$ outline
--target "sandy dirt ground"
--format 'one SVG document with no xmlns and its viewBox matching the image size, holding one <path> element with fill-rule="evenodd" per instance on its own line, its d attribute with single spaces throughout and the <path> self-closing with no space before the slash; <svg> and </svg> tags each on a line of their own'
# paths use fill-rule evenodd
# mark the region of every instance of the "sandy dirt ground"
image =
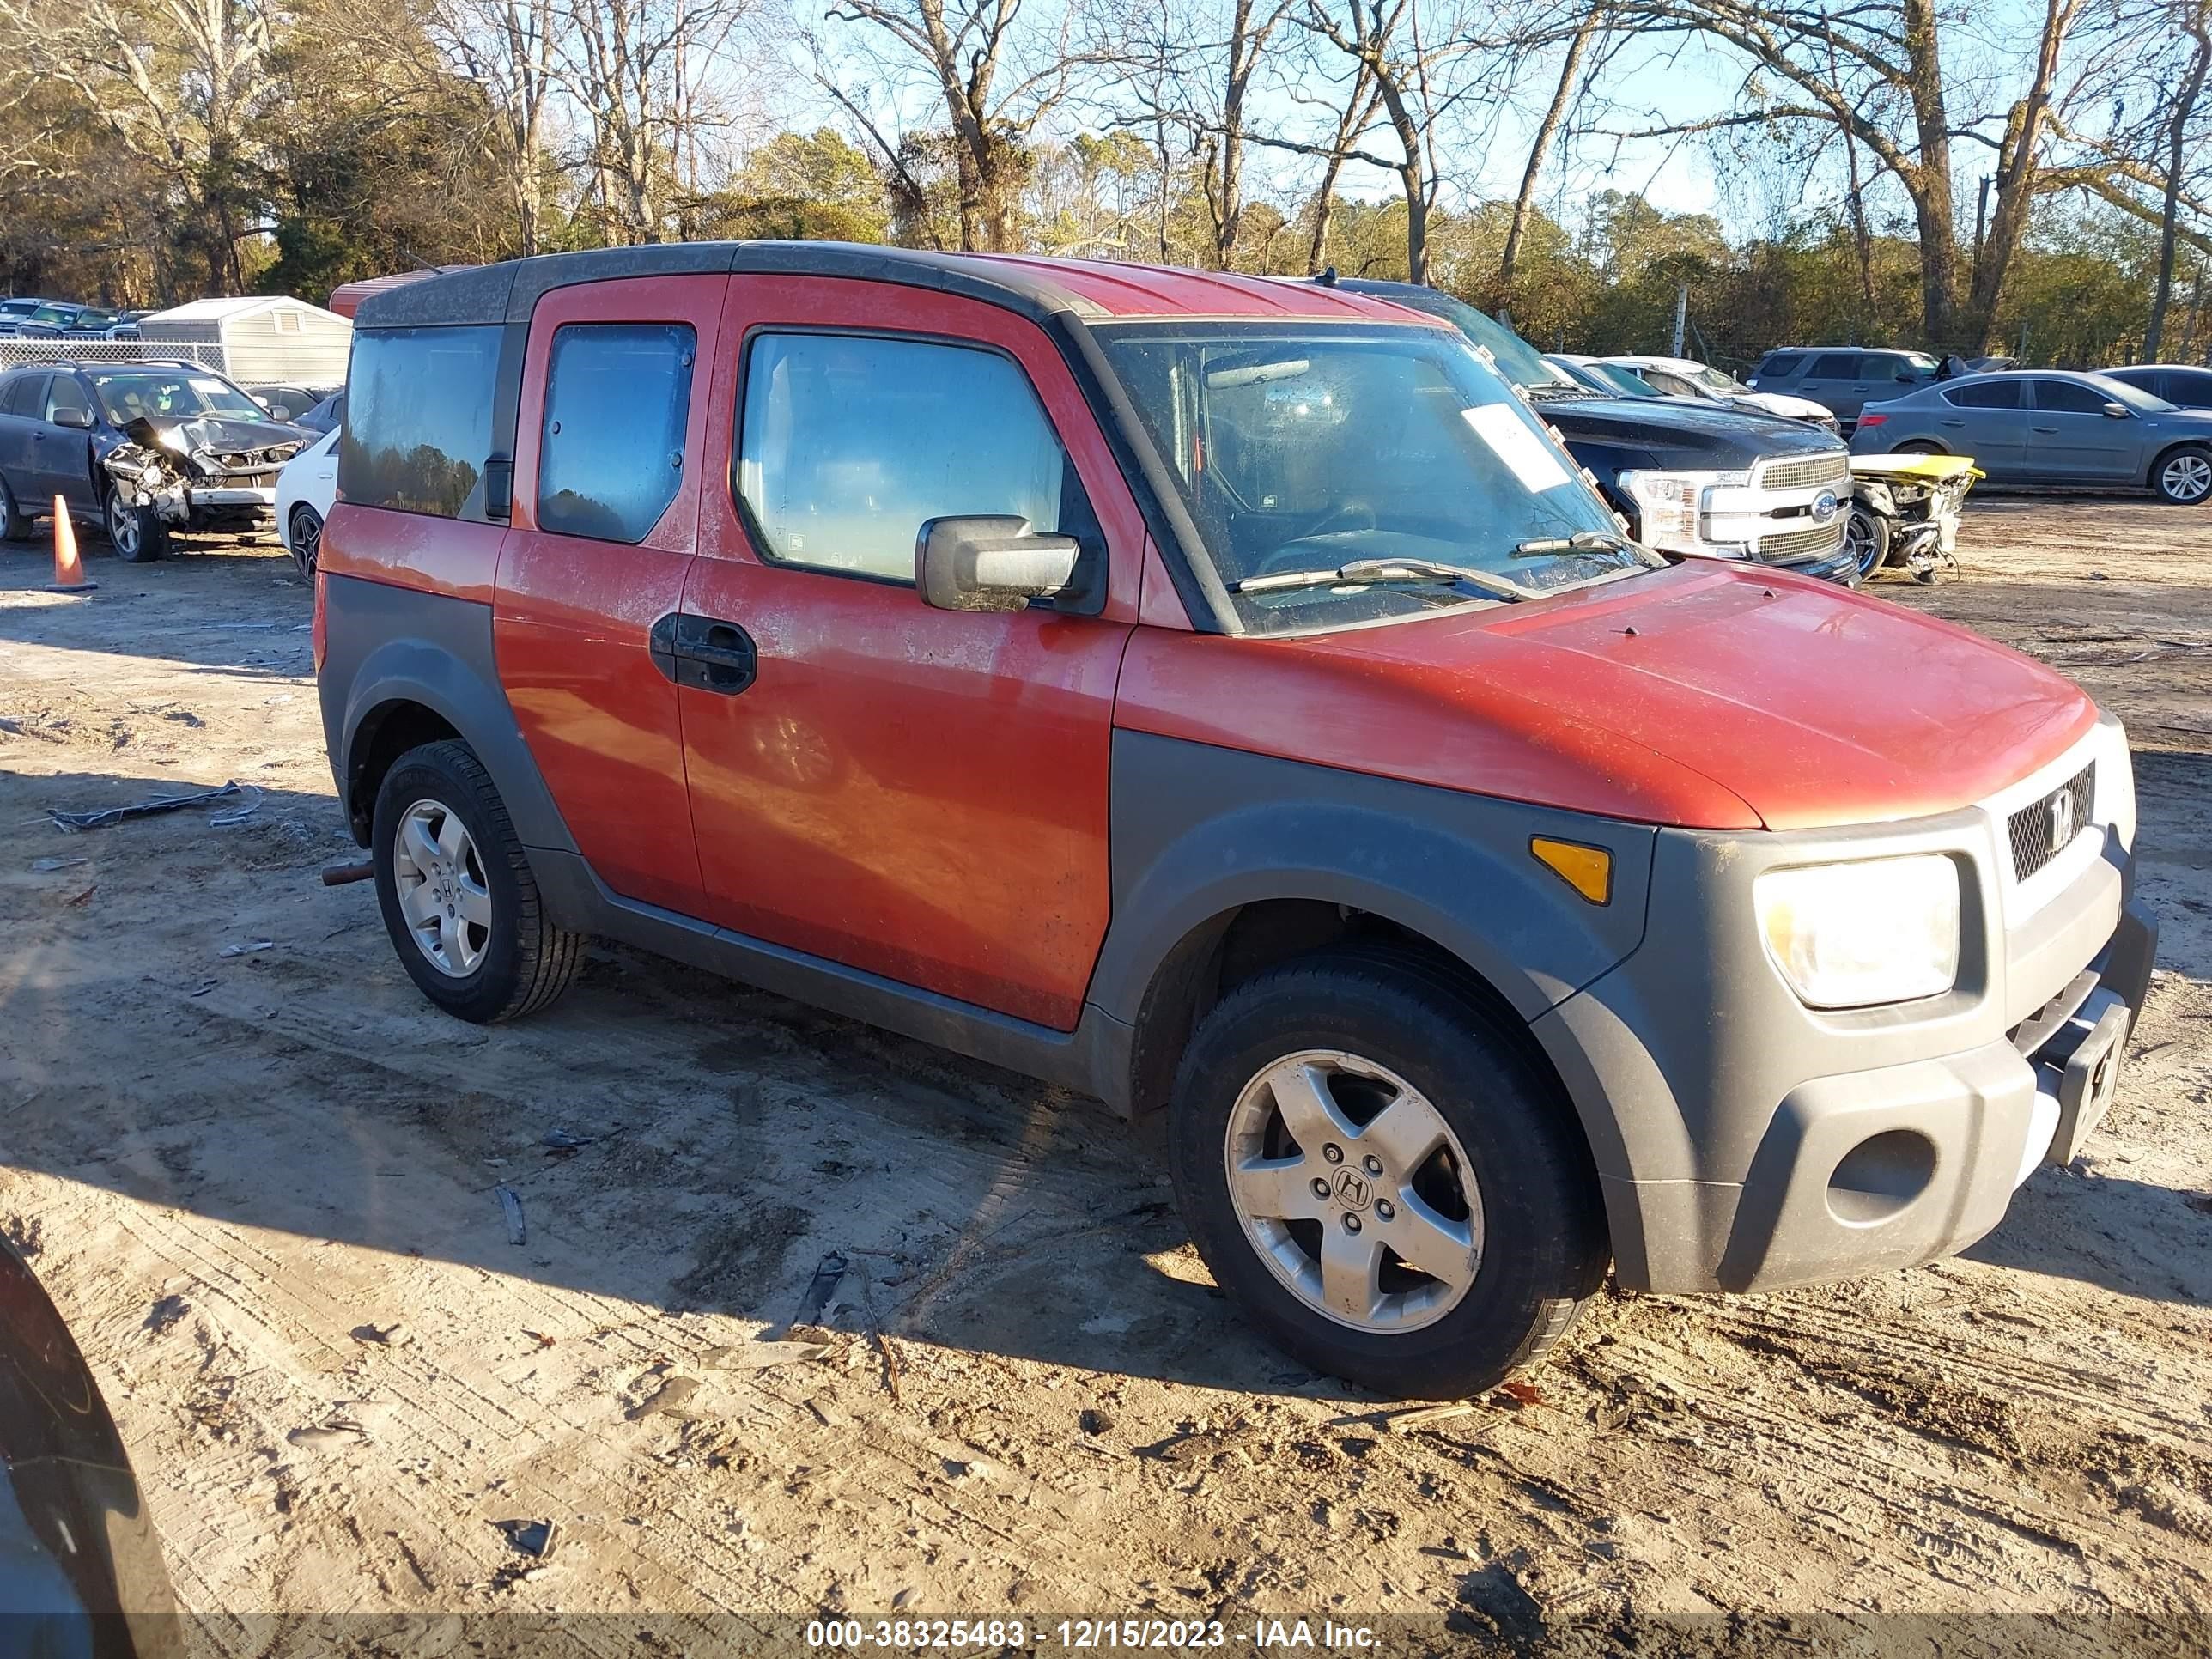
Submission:
<svg viewBox="0 0 2212 1659">
<path fill-rule="evenodd" d="M 2002 1650 L 2021 1613 L 2169 1621 L 2212 1605 L 2212 517 L 2136 502 L 1974 502 L 1958 582 L 1874 591 L 1969 623 L 2073 674 L 2130 726 L 2140 769 L 2142 882 L 2164 923 L 2160 969 L 2116 1111 L 2073 1169 L 2035 1175 L 1998 1231 L 1963 1258 L 1826 1289 L 1727 1300 L 1604 1295 L 1522 1392 L 1413 1419 L 1266 1349 L 1213 1291 L 1174 1217 L 1158 1143 L 1092 1103 L 670 964 L 603 948 L 556 1010 L 515 1027 L 480 1030 L 434 1014 L 401 973 L 366 884 L 325 889 L 319 868 L 357 856 L 335 808 L 309 670 L 309 592 L 274 547 L 219 544 L 143 568 L 88 549 L 95 595 L 52 599 L 35 547 L 0 557 L 0 1218 L 27 1249 L 100 1378 L 203 1640 L 228 1651 L 274 1651 L 268 1613 L 665 1615 L 653 1626 L 595 1625 L 603 1650 L 730 1632 L 729 1615 L 1297 1616 L 1522 1642 L 1711 1615 L 1748 1650 L 1800 1650 L 1808 1614 L 1878 1636 L 1923 1614 Z M 240 799 L 75 836 L 43 817 L 230 780 Z M 761 1348 L 797 1322 L 806 1347 Z"/>
</svg>

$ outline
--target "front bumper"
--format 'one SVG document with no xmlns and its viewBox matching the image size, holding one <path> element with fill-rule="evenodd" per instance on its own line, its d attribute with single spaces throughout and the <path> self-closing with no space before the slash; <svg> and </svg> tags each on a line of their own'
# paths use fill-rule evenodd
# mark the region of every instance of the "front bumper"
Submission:
<svg viewBox="0 0 2212 1659">
<path fill-rule="evenodd" d="M 2011 880 L 2004 830 L 2012 799 L 1934 819 L 1844 831 L 1734 839 L 1662 830 L 1655 859 L 1645 942 L 1631 958 L 1534 1023 L 1590 1133 L 1624 1288 L 1669 1291 L 1765 1291 L 1912 1265 L 1964 1248 L 1997 1225 L 2016 1187 L 2045 1162 L 2069 1163 L 2111 1103 L 2121 1053 L 2149 982 L 2156 925 L 2132 895 L 2132 807 L 2124 738 L 2108 721 L 2088 740 L 2107 787 L 2106 817 L 2035 878 Z M 1929 851 L 1948 854 L 1962 870 L 1963 931 L 1960 977 L 1952 992 L 1916 1004 L 1851 1011 L 1812 1011 L 1796 1000 L 1759 946 L 1750 890 L 1759 870 L 1790 863 Z M 2082 763 L 2079 749 L 2045 771 L 2056 778 Z"/>
</svg>

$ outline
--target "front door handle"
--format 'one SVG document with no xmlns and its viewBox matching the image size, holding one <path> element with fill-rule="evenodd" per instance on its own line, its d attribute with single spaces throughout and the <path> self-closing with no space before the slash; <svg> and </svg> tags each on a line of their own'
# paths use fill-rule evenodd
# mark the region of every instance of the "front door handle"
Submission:
<svg viewBox="0 0 2212 1659">
<path fill-rule="evenodd" d="M 2035 426 L 2031 428 L 2034 434 L 2051 435 L 2056 435 L 2059 429 L 2054 427 Z"/>
<path fill-rule="evenodd" d="M 757 653 L 753 641 L 742 627 L 726 620 L 684 613 L 668 613 L 655 622 L 649 636 L 649 650 L 658 671 L 675 684 L 725 695 L 736 695 L 748 689 L 757 676 Z"/>
</svg>

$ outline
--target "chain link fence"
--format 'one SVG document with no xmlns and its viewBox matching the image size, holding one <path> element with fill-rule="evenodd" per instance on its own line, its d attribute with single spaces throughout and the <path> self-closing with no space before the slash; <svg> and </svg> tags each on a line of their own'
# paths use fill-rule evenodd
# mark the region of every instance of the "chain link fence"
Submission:
<svg viewBox="0 0 2212 1659">
<path fill-rule="evenodd" d="M 0 371 L 31 364 L 67 361 L 85 364 L 126 364 L 149 362 L 185 362 L 228 375 L 228 352 L 222 344 L 96 339 L 21 338 L 0 340 Z"/>
</svg>

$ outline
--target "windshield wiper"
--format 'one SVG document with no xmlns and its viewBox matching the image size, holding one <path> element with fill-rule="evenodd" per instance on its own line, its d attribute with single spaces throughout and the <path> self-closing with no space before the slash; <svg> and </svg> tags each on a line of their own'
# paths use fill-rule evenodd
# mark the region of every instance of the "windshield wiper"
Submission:
<svg viewBox="0 0 2212 1659">
<path fill-rule="evenodd" d="M 1516 601 L 1532 597 L 1528 591 L 1507 580 L 1480 570 L 1425 559 L 1379 557 L 1353 561 L 1335 568 L 1273 574 L 1244 579 L 1233 585 L 1231 591 L 1244 593 L 1342 583 L 1369 584 L 1399 581 L 1454 581 L 1466 583 L 1500 599 Z"/>
<path fill-rule="evenodd" d="M 1577 532 L 1567 538 L 1533 538 L 1515 544 L 1510 556 L 1518 559 L 1593 551 L 1636 551 L 1635 544 L 1616 532 L 1593 530 Z"/>
<path fill-rule="evenodd" d="M 1534 401 L 1571 401 L 1593 399 L 1603 395 L 1589 388 L 1571 382 L 1543 382 L 1519 386 L 1517 389 L 1527 398 Z"/>
</svg>

